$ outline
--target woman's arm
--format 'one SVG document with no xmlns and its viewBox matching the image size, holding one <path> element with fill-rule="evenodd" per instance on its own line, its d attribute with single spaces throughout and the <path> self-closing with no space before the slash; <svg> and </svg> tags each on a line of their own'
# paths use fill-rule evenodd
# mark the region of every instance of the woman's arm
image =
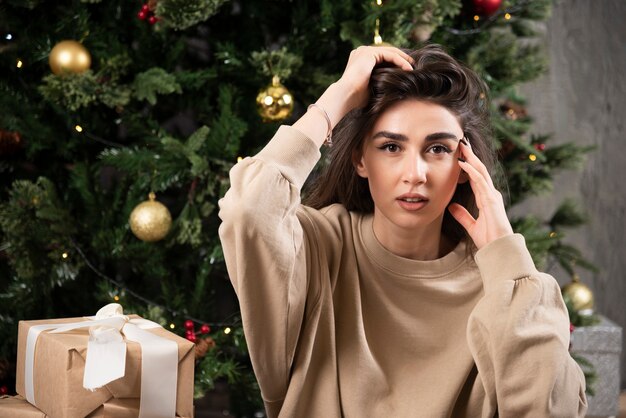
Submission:
<svg viewBox="0 0 626 418">
<path fill-rule="evenodd" d="M 492 408 L 497 408 L 500 417 L 559 417 L 568 418 L 583 417 L 587 408 L 585 393 L 585 381 L 583 373 L 569 353 L 569 317 L 557 283 L 551 276 L 538 272 L 526 248 L 523 236 L 515 233 L 493 241 L 477 252 L 476 259 L 484 284 L 485 294 L 470 316 L 467 331 L 468 342 Z"/>
<path fill-rule="evenodd" d="M 290 369 L 303 316 L 308 284 L 303 230 L 296 215 L 296 211 L 300 204 L 300 188 L 320 157 L 318 146 L 293 127 L 282 126 L 268 145 L 256 157 L 246 158 L 234 166 L 230 173 L 231 187 L 219 203 L 221 223 L 219 232 L 229 276 L 239 300 L 243 324 L 250 355 L 264 400 L 270 402 L 281 400 L 285 395 Z"/>
</svg>

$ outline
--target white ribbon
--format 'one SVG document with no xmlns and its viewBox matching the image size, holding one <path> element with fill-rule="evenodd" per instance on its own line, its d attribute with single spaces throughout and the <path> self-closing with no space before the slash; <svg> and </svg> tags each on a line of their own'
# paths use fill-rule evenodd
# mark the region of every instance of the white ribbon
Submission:
<svg viewBox="0 0 626 418">
<path fill-rule="evenodd" d="M 139 418 L 175 418 L 178 360 L 178 346 L 175 342 L 158 336 L 145 330 L 160 327 L 157 323 L 143 319 L 130 319 L 124 315 L 121 304 L 112 303 L 101 308 L 94 317 L 87 317 L 87 321 L 64 324 L 48 324 L 32 326 L 28 331 L 25 358 L 25 385 L 26 399 L 35 406 L 33 371 L 35 348 L 37 340 L 42 331 L 52 329 L 51 333 L 59 333 L 81 328 L 89 327 L 89 337 L 83 385 L 86 389 L 95 390 L 118 378 L 123 377 L 125 373 L 126 343 L 124 339 L 139 343 L 142 351 L 140 411 Z"/>
</svg>

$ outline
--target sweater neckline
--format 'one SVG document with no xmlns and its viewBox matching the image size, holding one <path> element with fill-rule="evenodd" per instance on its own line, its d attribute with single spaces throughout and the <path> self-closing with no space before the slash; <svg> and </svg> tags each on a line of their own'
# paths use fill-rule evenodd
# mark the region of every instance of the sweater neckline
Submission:
<svg viewBox="0 0 626 418">
<path fill-rule="evenodd" d="M 467 259 L 465 241 L 459 242 L 455 248 L 443 257 L 433 260 L 415 260 L 399 256 L 392 253 L 383 246 L 376 237 L 373 230 L 373 214 L 365 214 L 360 217 L 358 228 L 361 242 L 367 254 L 375 264 L 395 275 L 399 275 L 411 278 L 434 278 L 444 276 L 459 268 Z"/>
</svg>

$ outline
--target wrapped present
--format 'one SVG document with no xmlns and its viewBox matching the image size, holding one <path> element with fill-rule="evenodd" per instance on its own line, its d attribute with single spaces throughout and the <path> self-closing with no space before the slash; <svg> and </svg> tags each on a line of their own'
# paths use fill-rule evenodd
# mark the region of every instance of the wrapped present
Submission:
<svg viewBox="0 0 626 418">
<path fill-rule="evenodd" d="M 191 417 L 193 413 L 194 344 L 166 330 L 154 322 L 145 320 L 135 315 L 124 316 L 120 304 L 110 304 L 101 309 L 95 317 L 24 321 L 20 321 L 18 333 L 18 352 L 16 376 L 16 389 L 26 400 L 52 418 L 65 418 L 104 417 L 107 412 L 133 399 L 139 403 L 139 412 L 133 416 L 156 418 Z"/>
<path fill-rule="evenodd" d="M 21 396 L 12 397 L 4 396 L 0 400 L 0 417 L 13 418 L 43 418 L 48 417 L 44 413 L 29 403 Z"/>
<path fill-rule="evenodd" d="M 139 414 L 139 399 L 116 399 L 114 398 L 98 407 L 99 408 L 88 416 L 88 418 L 136 418 Z M 43 418 L 50 417 L 31 404 L 19 395 L 14 397 L 4 397 L 0 398 L 0 417 L 13 418 Z"/>
<path fill-rule="evenodd" d="M 95 411 L 86 418 L 136 418 L 139 414 L 139 399 L 119 399 L 113 398 L 102 405 Z M 29 403 L 22 397 L 18 395 L 14 397 L 7 396 L 0 398 L 0 417 L 13 418 L 43 418 L 50 417 Z"/>
<path fill-rule="evenodd" d="M 607 417 L 616 416 L 619 412 L 620 376 L 620 362 L 622 347 L 622 328 L 605 317 L 600 315 L 600 321 L 597 325 L 577 327 L 571 335 L 571 352 L 581 356 L 593 365 L 598 378 L 594 385 L 595 395 L 588 397 L 588 407 L 587 416 L 600 417 Z"/>
</svg>

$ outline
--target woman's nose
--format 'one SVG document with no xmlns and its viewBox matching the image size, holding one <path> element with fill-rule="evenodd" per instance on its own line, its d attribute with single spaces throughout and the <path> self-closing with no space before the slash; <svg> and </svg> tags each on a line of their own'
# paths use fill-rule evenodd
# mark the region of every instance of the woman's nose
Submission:
<svg viewBox="0 0 626 418">
<path fill-rule="evenodd" d="M 404 166 L 403 175 L 403 179 L 404 183 L 417 184 L 426 182 L 427 164 L 420 156 L 413 156 L 406 159 Z"/>
</svg>

